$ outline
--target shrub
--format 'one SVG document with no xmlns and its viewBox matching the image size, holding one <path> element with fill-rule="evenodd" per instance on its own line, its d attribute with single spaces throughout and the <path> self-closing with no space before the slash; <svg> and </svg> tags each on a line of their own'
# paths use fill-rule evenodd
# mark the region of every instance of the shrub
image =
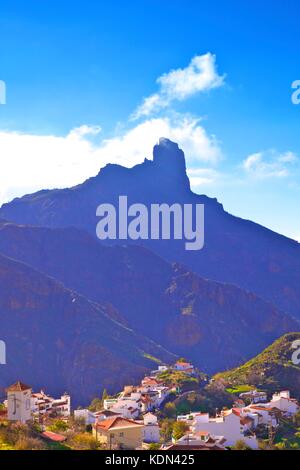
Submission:
<svg viewBox="0 0 300 470">
<path fill-rule="evenodd" d="M 67 430 L 68 430 L 69 426 L 64 420 L 58 419 L 54 421 L 52 425 L 50 425 L 48 429 L 53 432 L 63 432 Z"/>
<path fill-rule="evenodd" d="M 100 444 L 91 434 L 87 433 L 82 433 L 75 435 L 72 439 L 70 445 L 74 448 L 80 450 L 96 450 L 100 448 L 101 446 Z"/>
<path fill-rule="evenodd" d="M 20 437 L 22 438 L 18 439 L 14 447 L 16 451 L 17 450 L 43 450 L 46 448 L 42 441 L 36 438 L 26 437 Z"/>
<path fill-rule="evenodd" d="M 173 436 L 175 440 L 177 440 L 179 439 L 188 431 L 189 427 L 185 422 L 181 421 L 178 421 L 174 423 L 173 428 Z"/>
</svg>

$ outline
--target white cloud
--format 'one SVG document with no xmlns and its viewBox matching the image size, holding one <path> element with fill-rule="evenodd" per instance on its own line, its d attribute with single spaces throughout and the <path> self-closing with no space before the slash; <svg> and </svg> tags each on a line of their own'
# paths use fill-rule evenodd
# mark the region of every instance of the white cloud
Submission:
<svg viewBox="0 0 300 470">
<path fill-rule="evenodd" d="M 145 99 L 134 115 L 144 117 L 143 121 L 109 139 L 105 139 L 101 134 L 101 127 L 85 125 L 72 129 L 66 136 L 24 134 L 16 131 L 0 131 L 0 204 L 12 198 L 41 189 L 51 188 L 71 187 L 98 173 L 99 169 L 109 163 L 117 163 L 129 167 L 143 161 L 145 157 L 152 158 L 153 145 L 163 136 L 178 143 L 185 153 L 188 167 L 193 168 L 199 164 L 214 165 L 222 158 L 220 146 L 214 135 L 208 135 L 206 131 L 200 124 L 200 120 L 183 114 L 168 113 L 168 116 L 152 118 L 146 117 L 154 112 L 170 105 L 175 100 L 182 100 L 199 92 L 222 86 L 225 77 L 218 75 L 214 55 L 209 53 L 194 57 L 186 68 L 171 71 L 158 78 L 159 91 Z M 197 184 L 209 182 L 213 176 L 212 170 L 202 170 L 203 174 L 193 175 L 194 180 Z"/>
<path fill-rule="evenodd" d="M 170 105 L 175 100 L 181 101 L 199 92 L 205 91 L 222 86 L 224 82 L 224 76 L 218 75 L 216 67 L 216 59 L 214 55 L 210 53 L 194 57 L 186 68 L 173 70 L 163 75 L 157 79 L 160 91 L 146 98 L 133 114 L 133 118 L 137 119 L 143 116 L 148 116 Z"/>
<path fill-rule="evenodd" d="M 14 197 L 41 189 L 50 188 L 68 187 L 77 184 L 98 173 L 99 169 L 108 163 L 117 163 L 129 167 L 142 161 L 146 158 L 152 158 L 153 145 L 158 141 L 159 137 L 166 137 L 177 142 L 185 152 L 188 166 L 192 167 L 200 162 L 215 164 L 221 157 L 221 150 L 214 136 L 209 136 L 197 120 L 186 116 L 180 115 L 175 118 L 163 118 L 149 119 L 126 131 L 122 135 L 108 139 L 103 139 L 96 145 L 92 138 L 100 133 L 100 127 L 86 125 L 73 129 L 67 135 L 62 137 L 51 135 L 32 135 L 15 132 L 0 131 L 0 204 Z"/>
<path fill-rule="evenodd" d="M 208 185 L 216 183 L 216 181 L 220 179 L 220 174 L 215 169 L 211 168 L 197 168 L 193 169 L 193 168 L 187 171 L 190 181 L 192 189 L 196 189 L 201 186 L 206 185 Z"/>
<path fill-rule="evenodd" d="M 75 139 L 79 137 L 88 136 L 88 135 L 93 136 L 97 135 L 101 132 L 101 128 L 100 126 L 96 126 L 82 125 L 82 126 L 75 128 L 71 131 L 69 135 L 70 137 L 74 137 Z"/>
<path fill-rule="evenodd" d="M 262 179 L 267 178 L 281 178 L 289 176 L 291 172 L 292 165 L 299 163 L 299 160 L 296 154 L 290 151 L 280 153 L 274 150 L 264 151 L 255 153 L 248 156 L 243 162 L 243 167 L 246 172 L 252 176 Z"/>
</svg>

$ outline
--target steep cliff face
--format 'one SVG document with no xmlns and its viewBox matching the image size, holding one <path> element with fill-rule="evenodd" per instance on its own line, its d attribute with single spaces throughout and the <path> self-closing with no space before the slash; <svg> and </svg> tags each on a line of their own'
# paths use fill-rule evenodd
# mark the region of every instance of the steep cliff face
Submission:
<svg viewBox="0 0 300 470">
<path fill-rule="evenodd" d="M 298 323 L 272 305 L 253 294 L 233 285 L 216 282 L 204 279 L 178 264 L 171 264 L 144 248 L 135 246 L 117 246 L 109 247 L 101 244 L 95 238 L 83 231 L 74 228 L 56 229 L 23 226 L 3 221 L 0 225 L 0 252 L 33 266 L 37 269 L 59 280 L 67 287 L 76 291 L 95 302 L 105 306 L 106 313 L 113 319 L 132 329 L 139 334 L 149 337 L 174 353 L 192 359 L 199 367 L 207 372 L 215 372 L 235 365 L 251 357 L 283 333 L 299 329 Z"/>
<path fill-rule="evenodd" d="M 298 243 L 264 228 L 252 222 L 235 217 L 225 212 L 221 204 L 215 200 L 192 192 L 187 178 L 184 155 L 177 145 L 165 139 L 161 139 L 159 144 L 155 146 L 153 160 L 148 160 L 130 169 L 115 165 L 108 165 L 96 176 L 77 186 L 70 189 L 43 191 L 17 199 L 1 207 L 0 216 L 18 223 L 60 227 L 74 226 L 89 231 L 94 237 L 97 223 L 96 209 L 100 203 L 111 203 L 117 206 L 119 195 L 127 195 L 129 204 L 137 202 L 148 206 L 152 203 L 200 203 L 205 205 L 205 247 L 200 251 L 186 252 L 184 240 L 140 240 L 133 242 L 147 247 L 168 261 L 184 263 L 191 270 L 206 278 L 237 285 L 256 294 L 273 303 L 280 309 L 300 318 L 300 289 L 300 247 Z M 115 243 L 124 244 L 123 239 Z"/>
<path fill-rule="evenodd" d="M 36 387 L 46 386 L 52 394 L 71 389 L 76 401 L 87 401 L 104 387 L 114 391 L 135 380 L 154 364 L 146 357 L 153 356 L 171 363 L 176 355 L 185 356 L 205 371 L 210 373 L 232 367 L 256 354 L 279 336 L 289 331 L 299 331 L 300 279 L 300 253 L 298 244 L 253 223 L 229 215 L 216 200 L 192 192 L 187 178 L 184 155 L 177 145 L 162 138 L 154 150 L 154 157 L 130 169 L 115 165 L 108 165 L 95 177 L 74 188 L 40 192 L 17 199 L 3 206 L 0 211 L 0 303 L 0 338 L 7 342 L 8 365 L 2 367 L 0 387 L 19 379 Z M 185 251 L 185 240 L 116 240 L 114 244 L 99 242 L 95 235 L 97 222 L 96 209 L 100 203 L 118 204 L 119 195 L 127 195 L 129 204 L 137 202 L 148 206 L 153 203 L 205 204 L 205 245 L 202 251 Z"/>
<path fill-rule="evenodd" d="M 17 378 L 29 383 L 34 389 L 46 388 L 50 393 L 57 394 L 70 390 L 74 404 L 86 403 L 92 398 L 99 395 L 102 388 L 116 392 L 126 383 L 140 379 L 146 372 L 155 366 L 155 362 L 148 359 L 149 355 L 171 363 L 176 357 L 153 342 L 114 321 L 108 315 L 105 307 L 89 301 L 74 291 L 66 289 L 63 284 L 31 268 L 27 265 L 0 255 L 0 339 L 6 342 L 7 364 L 1 366 L 0 387 L 5 388 Z"/>
</svg>

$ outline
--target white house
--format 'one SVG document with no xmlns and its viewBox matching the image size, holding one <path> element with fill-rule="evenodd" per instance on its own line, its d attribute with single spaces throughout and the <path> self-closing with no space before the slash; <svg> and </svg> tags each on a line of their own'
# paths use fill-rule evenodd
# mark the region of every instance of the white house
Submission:
<svg viewBox="0 0 300 470">
<path fill-rule="evenodd" d="M 31 410 L 34 415 L 43 415 L 47 413 L 49 414 L 53 414 L 64 417 L 69 417 L 71 413 L 71 397 L 67 393 L 63 394 L 60 398 L 56 399 L 48 395 L 42 390 L 37 393 L 32 393 L 31 398 Z"/>
<path fill-rule="evenodd" d="M 171 389 L 165 386 L 155 386 L 157 387 L 153 387 L 152 391 L 158 394 L 156 395 L 154 406 L 158 408 L 164 402 L 171 392 Z"/>
<path fill-rule="evenodd" d="M 31 396 L 32 388 L 19 381 L 6 389 L 7 395 L 7 414 L 8 420 L 13 421 L 19 421 L 25 423 L 32 419 L 31 408 Z"/>
<path fill-rule="evenodd" d="M 79 409 L 74 411 L 74 418 L 83 420 L 86 425 L 94 424 L 94 423 L 111 418 L 119 416 L 121 416 L 120 414 L 112 412 L 111 410 L 104 410 L 93 412 L 87 409 Z"/>
<path fill-rule="evenodd" d="M 168 371 L 169 367 L 165 365 L 160 365 L 159 364 L 158 369 L 151 371 L 151 375 L 156 375 L 160 373 Z"/>
<path fill-rule="evenodd" d="M 141 413 L 143 408 L 142 395 L 140 392 L 133 392 L 127 395 L 123 393 L 116 399 L 108 399 L 104 400 L 104 409 L 109 410 L 127 419 L 137 419 Z"/>
<path fill-rule="evenodd" d="M 143 420 L 144 425 L 143 432 L 143 441 L 147 443 L 158 443 L 160 439 L 160 434 L 158 422 L 157 418 L 154 414 L 150 413 L 148 413 L 144 415 Z"/>
<path fill-rule="evenodd" d="M 273 394 L 273 396 L 270 402 L 269 401 L 270 405 L 278 409 L 288 415 L 293 415 L 298 412 L 300 408 L 298 403 L 297 400 L 291 398 L 290 396 L 290 392 L 286 390 L 287 391 L 282 391 L 278 393 Z"/>
<path fill-rule="evenodd" d="M 222 415 L 215 418 L 211 418 L 208 413 L 195 413 L 188 415 L 184 420 L 180 415 L 177 420 L 183 420 L 191 426 L 191 431 L 195 433 L 202 431 L 206 431 L 215 436 L 223 436 L 226 440 L 226 446 L 232 446 L 239 440 L 244 440 L 248 446 L 254 449 L 258 448 L 258 444 L 255 436 L 244 436 L 244 425 L 240 421 L 240 414 L 234 410 L 222 411 Z"/>
<path fill-rule="evenodd" d="M 81 409 L 79 410 L 74 410 L 74 418 L 79 420 L 83 420 L 86 425 L 90 425 L 95 423 L 96 422 L 96 418 L 95 413 L 94 413 L 87 409 Z"/>
<path fill-rule="evenodd" d="M 111 407 L 110 410 L 119 415 L 123 417 L 123 418 L 135 420 L 139 417 L 140 413 L 140 409 L 135 406 L 134 404 L 123 402 L 120 401 Z"/>
<path fill-rule="evenodd" d="M 252 404 L 248 406 L 250 407 L 244 408 L 243 413 L 244 416 L 248 414 L 252 417 L 252 414 L 256 414 L 258 417 L 257 423 L 262 424 L 266 426 L 271 424 L 274 428 L 278 426 L 278 420 L 276 416 L 275 410 L 267 404 Z"/>
<path fill-rule="evenodd" d="M 118 402 L 118 398 L 107 398 L 109 399 L 104 399 L 103 404 L 104 409 L 107 410 L 111 408 L 111 406 Z"/>
<path fill-rule="evenodd" d="M 239 397 L 244 400 L 245 399 L 250 399 L 252 403 L 259 403 L 266 402 L 267 400 L 267 393 L 262 391 L 252 390 L 251 391 L 245 392 L 240 394 Z"/>
<path fill-rule="evenodd" d="M 211 435 L 208 431 L 201 431 L 197 432 L 188 432 L 175 442 L 179 445 L 192 446 L 190 447 L 202 445 L 203 443 L 208 444 L 220 446 L 222 448 L 224 448 L 224 445 L 227 445 L 226 440 L 223 436 L 215 436 Z"/>
</svg>

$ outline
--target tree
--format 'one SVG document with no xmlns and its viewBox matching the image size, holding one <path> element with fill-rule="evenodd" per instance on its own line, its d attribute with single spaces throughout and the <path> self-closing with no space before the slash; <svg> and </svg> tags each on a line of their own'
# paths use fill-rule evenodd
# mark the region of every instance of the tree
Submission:
<svg viewBox="0 0 300 470">
<path fill-rule="evenodd" d="M 49 425 L 49 430 L 53 432 L 65 432 L 69 427 L 68 423 L 61 419 L 56 419 L 50 427 Z"/>
<path fill-rule="evenodd" d="M 160 444 L 158 443 L 150 443 L 149 446 L 149 450 L 159 450 L 160 448 Z"/>
<path fill-rule="evenodd" d="M 166 416 L 166 417 L 171 418 L 175 418 L 176 416 L 176 407 L 174 403 L 172 402 L 168 402 L 164 407 L 164 412 Z"/>
<path fill-rule="evenodd" d="M 297 426 L 300 426 L 300 411 L 298 411 L 294 416 L 294 421 Z"/>
<path fill-rule="evenodd" d="M 237 440 L 235 444 L 232 448 L 232 450 L 251 450 L 251 448 L 246 444 L 244 440 L 240 439 L 241 440 Z"/>
<path fill-rule="evenodd" d="M 161 421 L 160 434 L 162 439 L 165 443 L 171 440 L 173 429 L 174 420 L 168 419 L 168 418 Z"/>
<path fill-rule="evenodd" d="M 185 422 L 181 421 L 176 421 L 173 426 L 173 437 L 176 441 L 182 437 L 189 429 L 189 427 Z"/>
<path fill-rule="evenodd" d="M 102 410 L 103 406 L 103 403 L 101 399 L 99 398 L 94 398 L 91 403 L 89 407 L 87 408 L 91 411 L 94 412 Z"/>
<path fill-rule="evenodd" d="M 103 406 L 104 400 L 110 397 L 106 389 L 103 389 L 102 396 L 102 398 L 97 397 L 93 399 L 88 409 L 93 412 L 102 410 L 103 408 Z"/>
</svg>

